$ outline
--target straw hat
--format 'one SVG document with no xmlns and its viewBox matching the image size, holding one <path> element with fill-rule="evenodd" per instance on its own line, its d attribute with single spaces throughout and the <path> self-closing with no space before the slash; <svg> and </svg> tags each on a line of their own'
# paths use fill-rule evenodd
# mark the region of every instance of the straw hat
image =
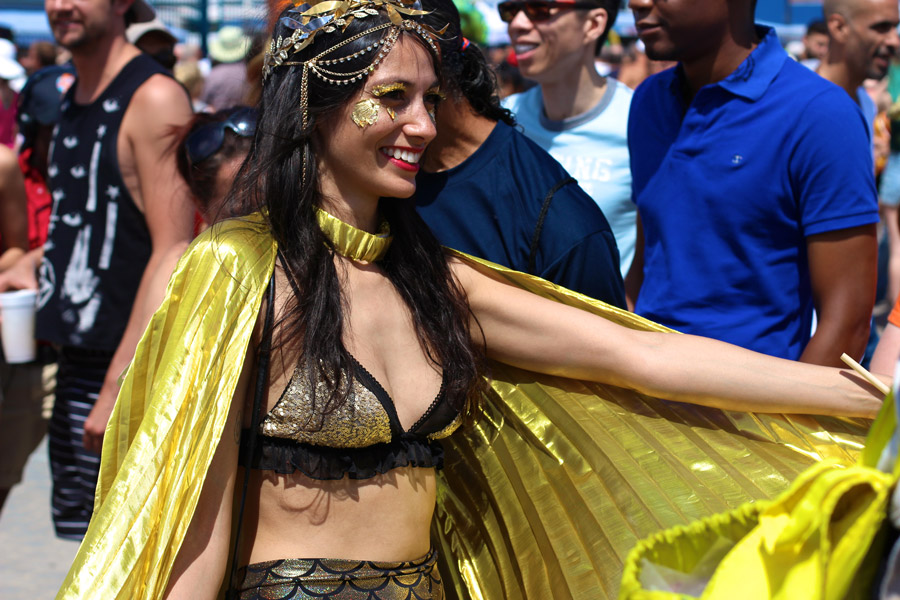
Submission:
<svg viewBox="0 0 900 600">
<path fill-rule="evenodd" d="M 212 59 L 222 63 L 230 63 L 243 60 L 250 46 L 251 42 L 250 37 L 246 36 L 241 28 L 236 26 L 227 26 L 220 29 L 216 36 L 209 44 L 209 54 Z"/>
</svg>

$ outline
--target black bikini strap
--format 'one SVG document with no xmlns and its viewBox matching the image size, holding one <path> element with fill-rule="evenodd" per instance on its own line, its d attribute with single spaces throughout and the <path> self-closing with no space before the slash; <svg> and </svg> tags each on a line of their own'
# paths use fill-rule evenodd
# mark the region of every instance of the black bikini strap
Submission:
<svg viewBox="0 0 900 600">
<path fill-rule="evenodd" d="M 267 310 L 264 321 L 264 327 L 260 342 L 257 366 L 257 373 L 248 443 L 248 456 L 252 457 L 255 451 L 261 409 L 263 401 L 267 396 L 268 386 L 269 364 L 273 324 L 275 283 L 274 284 L 274 272 L 267 288 Z M 251 469 L 248 464 L 245 470 L 231 564 L 231 571 L 228 589 L 226 596 L 228 600 L 236 599 L 238 595 L 236 578 L 242 526 Z"/>
</svg>

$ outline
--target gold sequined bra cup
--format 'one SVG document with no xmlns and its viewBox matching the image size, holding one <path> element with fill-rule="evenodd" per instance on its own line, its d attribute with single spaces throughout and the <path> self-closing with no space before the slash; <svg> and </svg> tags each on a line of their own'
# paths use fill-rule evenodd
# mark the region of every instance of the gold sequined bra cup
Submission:
<svg viewBox="0 0 900 600">
<path fill-rule="evenodd" d="M 409 430 L 403 430 L 393 401 L 381 385 L 353 356 L 353 382 L 346 401 L 336 410 L 326 412 L 313 405 L 312 383 L 305 369 L 297 367 L 277 403 L 261 422 L 252 457 L 248 461 L 250 429 L 245 429 L 241 439 L 240 462 L 242 466 L 285 474 L 299 472 L 313 479 L 332 480 L 347 477 L 354 479 L 367 479 L 400 467 L 442 468 L 443 464 L 443 449 L 438 440 L 448 436 L 460 426 L 461 416 L 446 400 L 443 383 L 437 396 L 423 415 Z M 330 395 L 326 382 L 318 381 L 315 394 L 319 405 Z"/>
</svg>

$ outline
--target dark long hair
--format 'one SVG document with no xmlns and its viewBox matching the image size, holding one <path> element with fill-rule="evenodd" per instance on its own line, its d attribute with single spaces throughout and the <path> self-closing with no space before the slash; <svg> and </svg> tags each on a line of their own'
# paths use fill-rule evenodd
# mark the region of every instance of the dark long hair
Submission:
<svg viewBox="0 0 900 600">
<path fill-rule="evenodd" d="M 308 123 L 304 129 L 300 104 L 303 66 L 274 67 L 264 84 L 254 142 L 232 189 L 233 202 L 247 211 L 263 210 L 279 249 L 280 259 L 294 293 L 276 327 L 276 345 L 298 354 L 315 390 L 317 381 L 323 381 L 332 392 L 324 402 L 314 399 L 314 414 L 334 412 L 346 399 L 350 382 L 340 374 L 353 373 L 353 361 L 343 343 L 345 305 L 334 260 L 334 249 L 317 224 L 314 209 L 322 203 L 315 157 L 318 150 L 315 133 L 326 118 L 357 96 L 366 79 L 345 85 L 329 84 L 308 73 Z M 482 390 L 483 350 L 473 342 L 469 330 L 469 308 L 463 293 L 450 272 L 444 251 L 416 212 L 413 199 L 381 199 L 379 210 L 390 224 L 394 240 L 380 266 L 409 307 L 418 336 L 431 361 L 443 370 L 446 398 L 455 408 L 469 414 Z M 299 63 L 389 20 L 381 10 L 375 15 L 353 20 L 342 33 L 319 33 L 308 47 L 287 59 Z M 364 36 L 321 58 L 331 60 L 349 56 L 384 38 L 388 28 Z M 327 68 L 349 73 L 371 64 L 378 52 L 369 52 Z M 440 73 L 439 59 L 415 33 L 403 32 L 402 36 L 420 42 L 432 56 L 436 73 Z M 279 20 L 273 36 L 287 38 L 293 33 Z"/>
<path fill-rule="evenodd" d="M 499 98 L 497 78 L 480 49 L 473 43 L 463 50 L 463 38 L 459 12 L 452 0 L 423 0 L 423 9 L 431 11 L 421 19 L 436 30 L 446 29 L 438 39 L 442 55 L 442 73 L 446 92 L 457 97 L 462 96 L 476 113 L 493 121 L 502 121 L 508 125 L 515 126 L 515 120 L 511 112 L 502 106 Z"/>
</svg>

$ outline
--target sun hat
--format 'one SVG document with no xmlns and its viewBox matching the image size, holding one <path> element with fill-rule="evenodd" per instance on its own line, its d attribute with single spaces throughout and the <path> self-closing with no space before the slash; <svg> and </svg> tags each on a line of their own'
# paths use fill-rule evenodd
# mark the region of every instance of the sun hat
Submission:
<svg viewBox="0 0 900 600">
<path fill-rule="evenodd" d="M 250 36 L 246 36 L 241 28 L 236 26 L 226 26 L 221 28 L 214 38 L 209 44 L 209 54 L 212 59 L 222 63 L 230 63 L 243 60 L 251 44 Z"/>
<path fill-rule="evenodd" d="M 151 21 L 135 23 L 129 26 L 126 30 L 126 38 L 130 43 L 135 44 L 146 34 L 152 32 L 158 32 L 165 36 L 173 45 L 178 41 L 162 21 L 157 18 L 150 20 Z"/>
<path fill-rule="evenodd" d="M 9 80 L 16 80 L 22 78 L 25 74 L 25 69 L 16 59 L 16 47 L 12 42 L 6 39 L 0 38 L 0 79 Z"/>
</svg>

